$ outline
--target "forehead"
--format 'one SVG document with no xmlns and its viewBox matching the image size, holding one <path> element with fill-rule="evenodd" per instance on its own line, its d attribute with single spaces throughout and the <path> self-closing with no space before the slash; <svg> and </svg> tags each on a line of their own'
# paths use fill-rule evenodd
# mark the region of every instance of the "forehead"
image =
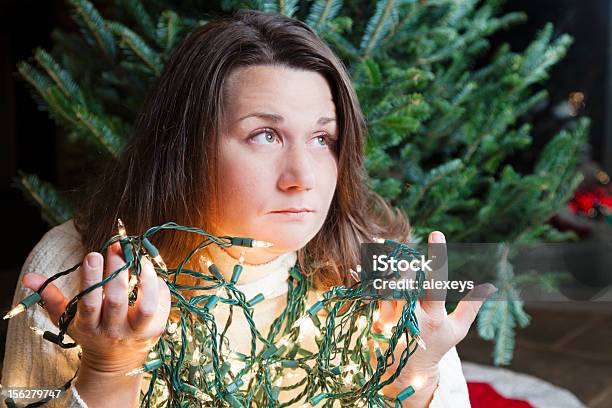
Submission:
<svg viewBox="0 0 612 408">
<path fill-rule="evenodd" d="M 265 107 L 273 109 L 280 113 L 309 112 L 313 114 L 331 114 L 336 112 L 331 91 L 325 78 L 317 72 L 297 69 L 281 66 L 257 65 L 234 70 L 230 75 L 226 87 L 228 107 L 233 115 L 247 114 L 252 109 Z"/>
</svg>

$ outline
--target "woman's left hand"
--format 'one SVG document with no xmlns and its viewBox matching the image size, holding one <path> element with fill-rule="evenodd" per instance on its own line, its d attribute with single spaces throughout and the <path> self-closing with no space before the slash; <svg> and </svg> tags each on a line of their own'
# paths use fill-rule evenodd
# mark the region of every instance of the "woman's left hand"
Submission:
<svg viewBox="0 0 612 408">
<path fill-rule="evenodd" d="M 445 354 L 465 337 L 485 299 L 498 290 L 490 282 L 474 287 L 458 304 L 454 311 L 449 315 L 445 309 L 446 289 L 426 290 L 424 296 L 419 297 L 415 309 L 421 337 L 427 349 L 420 347 L 409 358 L 399 377 L 382 391 L 387 395 L 394 395 L 411 385 L 418 391 L 408 399 L 411 407 L 428 406 L 439 379 L 439 362 Z M 433 270 L 426 278 L 427 280 L 448 281 L 448 261 L 444 234 L 435 230 L 428 237 L 428 259 L 433 259 L 432 263 Z M 380 300 L 380 319 L 374 323 L 375 331 L 384 332 L 396 324 L 400 317 L 406 300 Z M 388 367 L 382 379 L 386 379 L 395 371 L 395 367 L 405 347 L 405 343 L 399 343 L 395 350 L 395 363 Z M 381 343 L 381 352 L 386 351 L 385 345 Z M 373 340 L 369 340 L 370 347 L 374 347 Z"/>
</svg>

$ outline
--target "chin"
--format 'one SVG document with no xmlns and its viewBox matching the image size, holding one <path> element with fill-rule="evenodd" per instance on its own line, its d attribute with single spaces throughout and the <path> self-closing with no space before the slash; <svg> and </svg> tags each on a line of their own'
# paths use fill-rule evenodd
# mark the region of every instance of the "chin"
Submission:
<svg viewBox="0 0 612 408">
<path fill-rule="evenodd" d="M 289 239 L 285 239 L 277 237 L 273 237 L 266 240 L 274 244 L 273 248 L 274 252 L 281 253 L 289 252 L 298 250 L 302 248 L 309 242 L 310 238 L 304 238 L 300 239 L 300 237 L 293 237 Z"/>
<path fill-rule="evenodd" d="M 261 234 L 259 239 L 273 243 L 275 251 L 281 253 L 298 250 L 302 248 L 316 235 L 317 231 L 310 228 L 284 228 L 282 229 L 276 228 L 274 229 L 267 229 L 265 234 Z"/>
</svg>

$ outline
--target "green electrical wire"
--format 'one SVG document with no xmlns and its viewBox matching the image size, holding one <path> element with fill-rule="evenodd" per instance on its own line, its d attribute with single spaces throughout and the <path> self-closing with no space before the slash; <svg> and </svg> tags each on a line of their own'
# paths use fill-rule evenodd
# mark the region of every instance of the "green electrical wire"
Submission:
<svg viewBox="0 0 612 408">
<path fill-rule="evenodd" d="M 115 242 L 120 241 L 126 263 L 104 279 L 79 293 L 70 300 L 58 323 L 59 333 L 44 332 L 43 337 L 63 348 L 77 347 L 77 343 L 65 343 L 64 338 L 82 297 L 111 280 L 124 270 L 133 269 L 135 276 L 140 279 L 142 256 L 154 259 L 156 273 L 165 281 L 173 298 L 171 306 L 179 315 L 179 322 L 169 322 L 144 366 L 127 375 L 143 372 L 150 376 L 149 389 L 141 395 L 141 407 L 198 407 L 202 406 L 261 407 L 286 407 L 305 399 L 304 408 L 322 403 L 330 408 L 335 400 L 343 404 L 373 407 L 402 407 L 402 401 L 415 392 L 410 385 L 395 397 L 383 396 L 381 389 L 395 380 L 418 347 L 419 331 L 415 308 L 422 289 L 395 291 L 393 296 L 407 301 L 390 337 L 372 331 L 376 305 L 382 296 L 367 289 L 364 279 L 350 287 L 336 286 L 323 293 L 317 302 L 306 310 L 306 299 L 312 283 L 294 265 L 289 272 L 286 308 L 273 321 L 266 337 L 261 334 L 253 321 L 253 305 L 265 299 L 262 293 L 249 300 L 236 286 L 242 266 L 237 263 L 231 279 L 227 282 L 214 263 L 209 265 L 207 273 L 184 268 L 185 264 L 201 249 L 212 244 L 225 248 L 234 246 L 253 247 L 267 245 L 263 242 L 248 238 L 211 235 L 201 229 L 170 222 L 147 229 L 141 236 L 121 234 L 112 236 L 100 250 L 101 254 Z M 167 269 L 149 237 L 168 228 L 201 235 L 205 238 L 173 269 Z M 248 323 L 251 340 L 249 354 L 233 351 L 225 334 L 231 323 L 234 308 L 238 308 Z M 320 334 L 315 339 L 319 351 L 313 352 L 301 348 L 298 339 L 301 325 L 309 320 Z M 389 256 L 409 260 L 422 255 L 417 250 L 397 241 L 375 239 L 391 249 Z M 49 283 L 76 270 L 82 263 L 49 277 L 39 290 L 22 301 L 13 315 L 41 300 L 40 294 Z M 376 348 L 376 366 L 372 366 L 366 337 L 387 343 L 389 348 L 383 353 Z M 304 376 L 294 384 L 281 386 L 273 384 L 289 370 L 302 370 Z M 223 330 L 220 334 L 212 311 L 218 307 L 229 307 L 230 312 Z M 406 341 L 394 372 L 383 382 L 382 377 L 396 361 L 395 351 L 403 335 Z M 290 400 L 280 404 L 278 398 L 281 393 L 303 387 L 302 391 Z M 176 282 L 181 273 L 195 278 L 199 285 L 184 285 Z M 206 291 L 206 295 L 183 296 L 182 291 Z M 417 271 L 418 288 L 422 288 L 425 273 Z M 230 359 L 244 366 L 233 373 Z M 322 323 L 317 314 L 322 309 L 328 313 Z M 262 342 L 263 348 L 257 352 L 257 342 Z M 340 365 L 332 363 L 338 356 Z"/>
</svg>

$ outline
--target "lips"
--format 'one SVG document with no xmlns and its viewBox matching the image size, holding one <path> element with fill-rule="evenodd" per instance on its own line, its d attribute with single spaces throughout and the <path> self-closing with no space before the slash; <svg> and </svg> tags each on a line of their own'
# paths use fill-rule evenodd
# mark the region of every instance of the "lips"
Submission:
<svg viewBox="0 0 612 408">
<path fill-rule="evenodd" d="M 314 212 L 314 210 L 307 208 L 287 208 L 280 210 L 272 211 L 272 213 L 299 213 Z"/>
</svg>

